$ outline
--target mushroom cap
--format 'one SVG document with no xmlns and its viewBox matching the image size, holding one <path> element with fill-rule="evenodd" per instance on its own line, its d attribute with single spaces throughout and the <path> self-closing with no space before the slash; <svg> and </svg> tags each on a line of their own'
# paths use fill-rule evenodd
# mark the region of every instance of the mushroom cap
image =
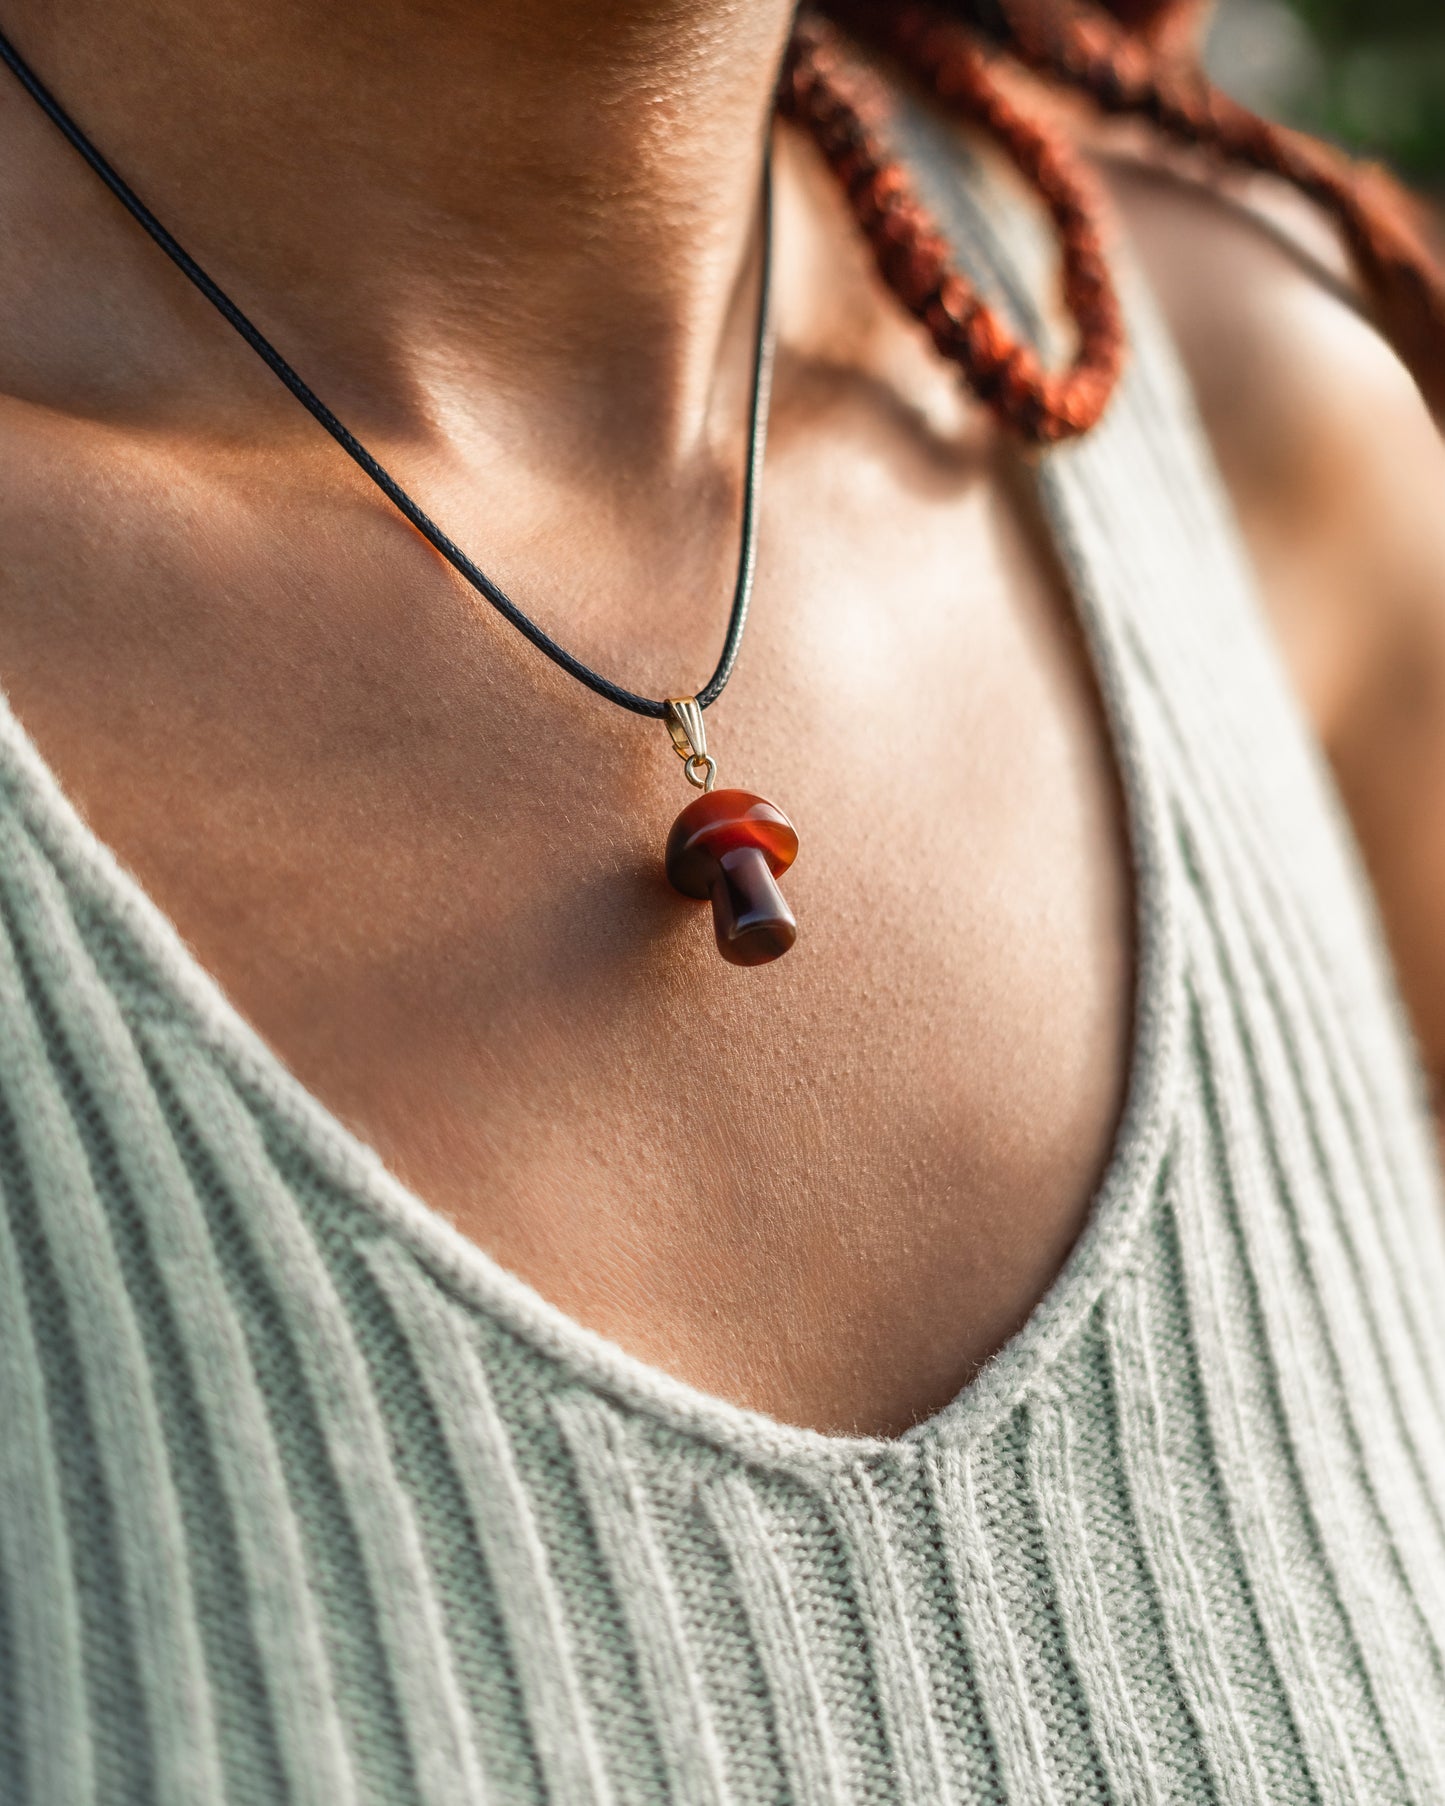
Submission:
<svg viewBox="0 0 1445 1806">
<path fill-rule="evenodd" d="M 666 877 L 681 893 L 701 898 L 708 895 L 719 858 L 727 852 L 750 846 L 762 852 L 774 877 L 792 864 L 798 849 L 798 835 L 786 816 L 767 800 L 743 790 L 726 789 L 700 795 L 681 811 L 670 830 L 665 851 Z"/>
</svg>

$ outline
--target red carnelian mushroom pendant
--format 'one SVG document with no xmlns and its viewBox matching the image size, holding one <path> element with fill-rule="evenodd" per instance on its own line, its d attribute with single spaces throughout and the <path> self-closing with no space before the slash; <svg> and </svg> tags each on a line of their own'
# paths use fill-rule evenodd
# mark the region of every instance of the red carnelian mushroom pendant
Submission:
<svg viewBox="0 0 1445 1806">
<path fill-rule="evenodd" d="M 775 879 L 794 859 L 798 843 L 796 832 L 783 814 L 763 798 L 741 790 L 729 789 L 702 794 L 681 812 L 669 833 L 666 850 L 666 873 L 672 885 L 686 896 L 711 899 L 717 945 L 723 957 L 733 964 L 752 967 L 778 958 L 795 943 L 797 923 Z"/>
<path fill-rule="evenodd" d="M 689 781 L 704 792 L 680 812 L 667 838 L 665 871 L 673 887 L 688 897 L 711 899 L 717 945 L 723 958 L 736 965 L 755 966 L 777 959 L 795 943 L 797 922 L 774 879 L 792 864 L 798 849 L 797 833 L 784 814 L 766 799 L 738 789 L 715 790 L 716 763 L 707 753 L 701 710 L 693 697 L 667 700 L 665 720 Z"/>
</svg>

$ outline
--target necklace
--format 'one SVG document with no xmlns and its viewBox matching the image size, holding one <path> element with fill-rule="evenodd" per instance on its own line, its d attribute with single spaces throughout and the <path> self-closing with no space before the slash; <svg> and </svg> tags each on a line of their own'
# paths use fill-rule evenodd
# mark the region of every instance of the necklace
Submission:
<svg viewBox="0 0 1445 1806">
<path fill-rule="evenodd" d="M 265 336 L 152 213 L 0 33 L 0 59 L 82 158 L 154 241 L 419 533 L 501 615 L 558 666 L 599 696 L 635 714 L 663 721 L 689 784 L 701 792 L 678 816 L 667 837 L 663 866 L 673 889 L 690 898 L 711 900 L 717 946 L 724 959 L 741 967 L 767 963 L 789 950 L 796 937 L 796 920 L 775 880 L 795 858 L 799 839 L 787 817 L 771 802 L 744 790 L 715 788 L 717 765 L 707 746 L 703 711 L 720 697 L 736 662 L 754 585 L 758 530 L 758 500 L 768 424 L 773 342 L 771 312 L 773 213 L 770 153 L 763 157 L 761 262 L 737 573 L 723 648 L 712 675 L 697 693 L 653 700 L 627 689 L 594 670 L 555 641 L 457 546 L 313 391 Z"/>
</svg>

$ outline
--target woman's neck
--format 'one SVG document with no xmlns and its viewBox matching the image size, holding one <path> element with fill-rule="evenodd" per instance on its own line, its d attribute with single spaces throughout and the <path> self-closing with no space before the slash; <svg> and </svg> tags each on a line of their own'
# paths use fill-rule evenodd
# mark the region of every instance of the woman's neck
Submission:
<svg viewBox="0 0 1445 1806">
<path fill-rule="evenodd" d="M 238 298 L 300 343 L 318 376 L 403 432 L 434 425 L 454 389 L 536 409 L 565 408 L 572 427 L 679 459 L 698 446 L 721 365 L 730 368 L 752 304 L 761 159 L 775 76 L 792 10 L 790 0 L 355 0 L 345 8 L 310 0 L 6 0 L 0 22 L 51 88 L 175 232 Z"/>
</svg>

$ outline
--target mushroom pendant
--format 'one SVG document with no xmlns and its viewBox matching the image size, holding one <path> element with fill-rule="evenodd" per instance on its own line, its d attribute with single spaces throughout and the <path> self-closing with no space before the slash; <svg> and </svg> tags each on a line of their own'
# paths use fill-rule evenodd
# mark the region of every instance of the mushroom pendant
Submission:
<svg viewBox="0 0 1445 1806">
<path fill-rule="evenodd" d="M 707 753 L 702 711 L 694 697 L 667 699 L 665 720 L 689 782 L 702 792 L 677 817 L 666 841 L 665 872 L 673 887 L 687 897 L 711 899 L 716 942 L 723 959 L 741 967 L 765 964 L 781 956 L 795 943 L 797 922 L 775 879 L 792 864 L 798 849 L 798 835 L 785 815 L 766 799 L 740 789 L 715 790 L 716 762 Z"/>
</svg>

